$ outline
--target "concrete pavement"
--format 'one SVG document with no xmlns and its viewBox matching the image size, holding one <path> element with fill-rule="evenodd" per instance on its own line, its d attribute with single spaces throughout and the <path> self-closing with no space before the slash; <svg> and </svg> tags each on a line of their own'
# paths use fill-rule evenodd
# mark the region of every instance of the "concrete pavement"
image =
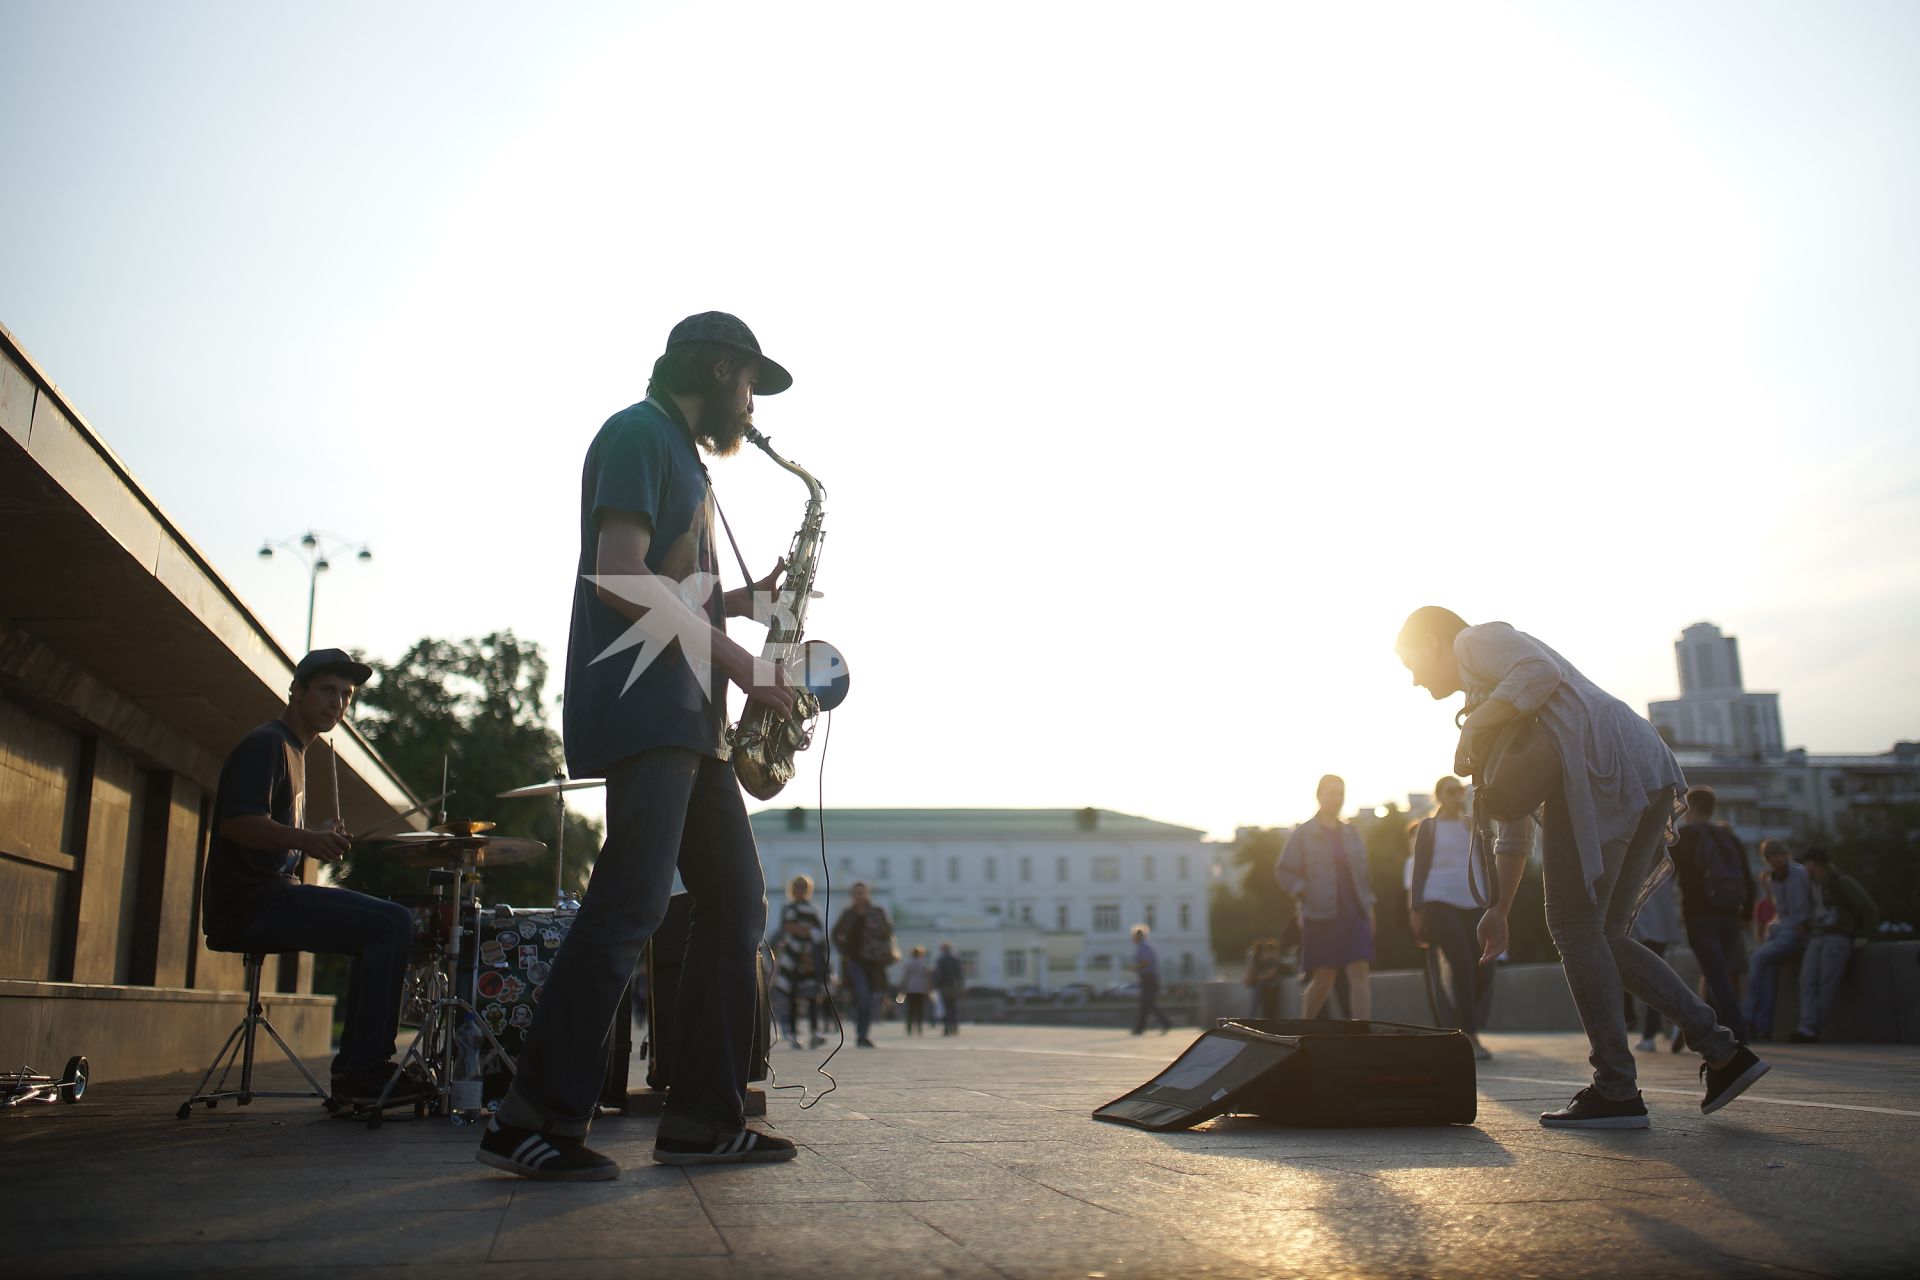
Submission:
<svg viewBox="0 0 1920 1280">
<path fill-rule="evenodd" d="M 649 1164 L 652 1121 L 611 1117 L 597 1125 L 594 1143 L 627 1166 L 618 1182 L 580 1186 L 523 1183 L 472 1161 L 476 1132 L 440 1120 L 393 1122 L 374 1132 L 298 1103 L 266 1101 L 173 1119 L 193 1079 L 177 1076 L 99 1086 L 83 1103 L 0 1114 L 0 1223 L 6 1276 L 291 1273 L 305 1280 L 421 1268 L 494 1280 L 596 1277 L 1059 1277 L 1904 1275 L 1920 1246 L 1920 1046 L 1767 1046 L 1776 1069 L 1746 1097 L 1712 1118 L 1699 1115 L 1693 1058 L 1662 1053 L 1642 1060 L 1654 1128 L 1643 1132 L 1573 1133 L 1541 1130 L 1536 1113 L 1565 1101 L 1584 1079 L 1584 1043 L 1577 1035 L 1491 1036 L 1476 1125 L 1435 1129 L 1304 1131 L 1228 1116 L 1194 1132 L 1160 1135 L 1090 1121 L 1090 1110 L 1153 1075 L 1193 1034 L 1137 1037 L 1100 1029 L 968 1026 L 957 1040 L 905 1039 L 889 1024 L 876 1051 L 844 1051 L 832 1064 L 840 1087 L 811 1110 L 776 1092 L 768 1120 L 803 1148 L 791 1165 L 682 1171 Z M 781 1084 L 824 1084 L 809 1071 L 822 1054 L 775 1050 Z"/>
</svg>

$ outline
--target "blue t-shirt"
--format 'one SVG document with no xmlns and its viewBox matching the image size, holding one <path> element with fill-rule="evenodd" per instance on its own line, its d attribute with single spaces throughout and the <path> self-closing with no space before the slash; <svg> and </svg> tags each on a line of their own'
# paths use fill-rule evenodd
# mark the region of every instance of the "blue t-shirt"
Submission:
<svg viewBox="0 0 1920 1280">
<path fill-rule="evenodd" d="M 1142 978 L 1159 976 L 1156 950 L 1144 940 L 1136 944 L 1134 961 L 1136 974 Z"/>
<path fill-rule="evenodd" d="M 646 563 L 698 615 L 724 627 L 724 599 L 719 585 L 710 484 L 690 433 L 650 399 L 620 411 L 603 425 L 587 452 L 582 478 L 581 542 L 568 653 L 563 712 L 563 736 L 569 773 L 575 777 L 603 777 L 618 760 L 658 747 L 686 748 L 725 760 L 725 678 L 708 662 L 698 674 L 679 639 L 653 639 L 616 649 L 636 625 L 603 600 L 586 576 L 595 573 L 600 520 L 608 511 L 642 515 L 652 528 Z"/>
</svg>

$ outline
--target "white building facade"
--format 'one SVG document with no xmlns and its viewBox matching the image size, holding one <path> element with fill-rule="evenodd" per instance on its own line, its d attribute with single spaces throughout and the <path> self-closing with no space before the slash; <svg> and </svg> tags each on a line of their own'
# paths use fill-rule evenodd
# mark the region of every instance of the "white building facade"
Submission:
<svg viewBox="0 0 1920 1280">
<path fill-rule="evenodd" d="M 942 942 L 951 942 L 974 986 L 1052 990 L 1079 981 L 1100 988 L 1130 981 L 1133 925 L 1148 924 L 1165 984 L 1211 977 L 1208 895 L 1214 851 L 1198 830 L 1106 810 L 839 809 L 825 811 L 826 866 L 831 882 L 831 913 L 836 918 L 854 881 L 865 881 L 892 919 L 903 955 L 917 944 L 936 957 Z M 761 811 L 751 817 L 774 916 L 793 876 L 803 874 L 815 881 L 815 904 L 823 904 L 829 876 L 823 876 L 820 810 L 797 808 Z"/>
</svg>

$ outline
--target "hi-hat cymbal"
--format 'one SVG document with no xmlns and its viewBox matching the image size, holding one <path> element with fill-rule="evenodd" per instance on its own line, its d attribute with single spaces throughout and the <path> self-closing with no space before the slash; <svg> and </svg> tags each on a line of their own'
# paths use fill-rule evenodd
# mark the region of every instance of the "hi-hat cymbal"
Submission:
<svg viewBox="0 0 1920 1280">
<path fill-rule="evenodd" d="M 411 834 L 416 838 L 392 840 L 391 856 L 403 865 L 429 868 L 446 866 L 469 861 L 476 867 L 514 864 L 534 860 L 545 854 L 547 848 L 542 842 L 525 838 L 486 836 L 455 837 L 430 832 Z"/>
<path fill-rule="evenodd" d="M 606 782 L 602 779 L 566 779 L 530 785 L 500 793 L 495 798 L 519 798 L 554 795 L 561 792 L 589 788 L 603 787 Z"/>
<path fill-rule="evenodd" d="M 496 824 L 490 821 L 456 821 L 443 823 L 433 829 L 443 834 L 461 836 L 475 836 L 494 829 Z"/>
</svg>

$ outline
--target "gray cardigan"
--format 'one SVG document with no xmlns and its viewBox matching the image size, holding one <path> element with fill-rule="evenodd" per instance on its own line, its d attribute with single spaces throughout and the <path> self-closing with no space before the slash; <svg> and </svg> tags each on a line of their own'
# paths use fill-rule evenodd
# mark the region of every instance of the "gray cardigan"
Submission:
<svg viewBox="0 0 1920 1280">
<path fill-rule="evenodd" d="M 1686 783 L 1677 762 L 1650 722 L 1616 698 L 1597 687 L 1555 651 L 1503 621 L 1464 628 L 1453 643 L 1470 709 L 1495 698 L 1509 702 L 1524 715 L 1536 714 L 1551 735 L 1561 755 L 1563 790 L 1588 893 L 1603 874 L 1602 849 L 1608 844 L 1629 839 L 1650 802 L 1664 787 L 1683 792 Z M 1495 853 L 1519 853 L 1531 850 L 1537 820 L 1531 817 L 1497 826 Z"/>
<path fill-rule="evenodd" d="M 1295 827 L 1276 862 L 1273 874 L 1280 887 L 1298 900 L 1303 920 L 1328 920 L 1337 914 L 1336 858 L 1346 859 L 1362 910 L 1372 908 L 1374 901 L 1364 846 L 1357 831 L 1344 821 L 1331 833 L 1315 817 Z"/>
</svg>

